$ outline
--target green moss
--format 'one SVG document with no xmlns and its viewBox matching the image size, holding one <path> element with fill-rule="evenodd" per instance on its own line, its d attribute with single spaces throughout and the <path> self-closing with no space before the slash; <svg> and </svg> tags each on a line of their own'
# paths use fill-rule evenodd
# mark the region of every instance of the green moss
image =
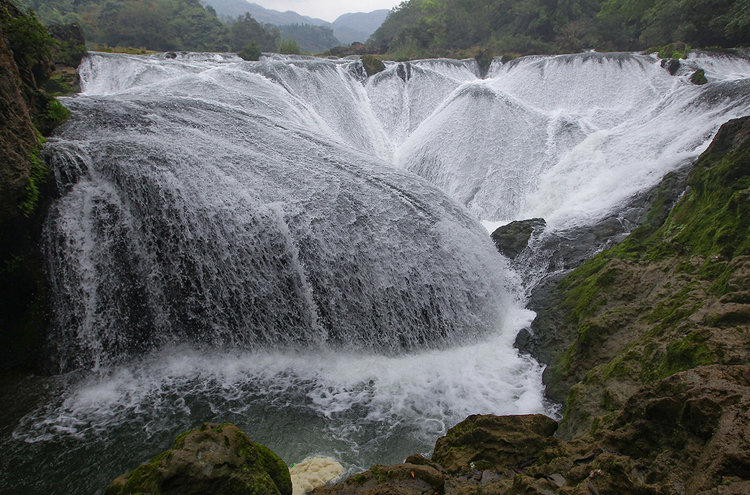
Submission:
<svg viewBox="0 0 750 495">
<path fill-rule="evenodd" d="M 359 474 L 353 477 L 353 481 L 356 483 L 361 484 L 367 481 L 367 477 L 366 474 L 362 473 Z"/>
<path fill-rule="evenodd" d="M 279 491 L 281 495 L 292 495 L 292 483 L 288 466 L 281 458 L 264 445 L 255 442 L 257 451 L 258 461 L 262 468 L 267 472 Z"/>
<path fill-rule="evenodd" d="M 705 78 L 705 73 L 704 69 L 697 69 L 692 75 L 690 79 L 691 82 L 696 85 L 703 85 L 708 83 L 706 76 Z"/>
<path fill-rule="evenodd" d="M 386 466 L 380 465 L 374 465 L 370 470 L 374 477 L 379 483 L 383 483 L 387 480 L 389 476 L 389 472 L 386 470 Z"/>
<path fill-rule="evenodd" d="M 44 162 L 39 156 L 42 144 L 40 143 L 30 154 L 29 161 L 32 165 L 28 182 L 26 188 L 26 196 L 19 205 L 22 214 L 27 218 L 31 216 L 36 212 L 40 197 L 40 190 L 42 186 L 48 179 L 50 175 L 50 170 Z"/>
<path fill-rule="evenodd" d="M 385 70 L 385 64 L 380 60 L 373 55 L 367 54 L 360 57 L 364 68 L 368 76 L 371 76 L 384 70 Z"/>
</svg>

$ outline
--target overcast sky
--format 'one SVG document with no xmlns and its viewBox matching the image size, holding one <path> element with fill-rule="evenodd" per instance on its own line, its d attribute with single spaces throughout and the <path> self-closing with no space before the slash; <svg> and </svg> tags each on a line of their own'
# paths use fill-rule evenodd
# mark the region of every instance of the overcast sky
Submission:
<svg viewBox="0 0 750 495">
<path fill-rule="evenodd" d="M 250 0 L 250 3 L 255 3 L 265 8 L 276 10 L 283 12 L 290 10 L 301 14 L 331 22 L 341 15 L 346 13 L 367 12 L 380 9 L 390 9 L 401 3 L 401 0 Z"/>
</svg>

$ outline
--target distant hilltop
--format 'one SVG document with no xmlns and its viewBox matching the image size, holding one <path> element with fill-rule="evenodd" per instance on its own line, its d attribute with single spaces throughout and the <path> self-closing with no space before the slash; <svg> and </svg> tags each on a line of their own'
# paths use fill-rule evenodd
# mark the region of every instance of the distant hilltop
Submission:
<svg viewBox="0 0 750 495">
<path fill-rule="evenodd" d="M 364 43 L 377 28 L 382 24 L 389 12 L 388 8 L 365 13 L 349 13 L 341 15 L 332 23 L 320 19 L 302 15 L 292 11 L 281 12 L 276 10 L 267 9 L 255 3 L 250 3 L 243 0 L 208 0 L 207 3 L 212 6 L 220 17 L 237 17 L 248 13 L 259 22 L 272 24 L 280 26 L 294 24 L 305 24 L 317 26 L 324 26 L 332 28 L 334 36 L 342 43 L 348 45 L 355 41 Z"/>
</svg>

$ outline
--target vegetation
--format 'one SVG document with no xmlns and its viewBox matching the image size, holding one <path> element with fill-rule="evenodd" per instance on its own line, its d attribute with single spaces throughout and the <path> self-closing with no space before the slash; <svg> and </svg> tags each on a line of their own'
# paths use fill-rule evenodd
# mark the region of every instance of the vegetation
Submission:
<svg viewBox="0 0 750 495">
<path fill-rule="evenodd" d="M 279 44 L 279 53 L 284 54 L 300 54 L 301 52 L 300 48 L 297 42 L 293 39 L 288 38 L 283 40 Z"/>
<path fill-rule="evenodd" d="M 258 61 L 261 55 L 261 49 L 257 42 L 252 41 L 246 45 L 238 54 L 243 60 L 254 61 Z"/>
<path fill-rule="evenodd" d="M 50 25 L 56 24 L 77 23 L 83 27 L 87 41 L 97 47 L 130 47 L 161 51 L 181 50 L 200 51 L 239 51 L 251 41 L 255 41 L 265 51 L 275 51 L 280 37 L 278 29 L 268 24 L 260 24 L 248 14 L 225 23 L 219 20 L 214 9 L 204 5 L 198 0 L 23 0 L 27 6 L 35 9 L 41 22 Z"/>
<path fill-rule="evenodd" d="M 283 25 L 278 27 L 283 37 L 293 40 L 297 42 L 301 51 L 313 53 L 321 53 L 327 49 L 342 44 L 334 35 L 332 28 L 324 26 L 320 26 L 304 24 L 291 24 L 289 25 Z"/>
<path fill-rule="evenodd" d="M 700 365 L 747 363 L 749 357 L 747 343 L 748 302 L 747 275 L 750 263 L 750 116 L 724 123 L 710 146 L 693 166 L 687 181 L 690 188 L 665 219 L 655 216 L 652 223 L 637 228 L 620 244 L 599 254 L 566 276 L 559 285 L 560 299 L 554 304 L 552 321 L 560 322 L 559 328 L 572 337 L 551 365 L 547 378 L 547 390 L 557 393 L 570 389 L 566 417 L 561 426 L 571 437 L 583 433 L 597 421 L 597 427 L 608 425 L 615 416 L 609 416 L 611 407 L 621 408 L 624 400 L 638 388 Z"/>
<path fill-rule="evenodd" d="M 750 3 L 741 1 L 705 0 L 571 0 L 564 2 L 553 0 L 406 0 L 391 11 L 386 20 L 372 36 L 369 43 L 386 47 L 390 53 L 414 54 L 453 55 L 478 46 L 492 49 L 497 53 L 540 53 L 573 52 L 588 48 L 602 50 L 641 50 L 651 46 L 681 41 L 696 46 L 730 47 L 750 43 Z"/>
</svg>

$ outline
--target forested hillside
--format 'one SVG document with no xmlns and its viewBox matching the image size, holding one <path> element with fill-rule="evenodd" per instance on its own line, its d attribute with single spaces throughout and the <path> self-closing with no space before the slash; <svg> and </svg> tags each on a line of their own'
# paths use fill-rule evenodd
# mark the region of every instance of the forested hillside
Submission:
<svg viewBox="0 0 750 495">
<path fill-rule="evenodd" d="M 479 46 L 492 48 L 495 52 L 536 53 L 573 52 L 583 49 L 612 50 L 640 50 L 675 42 L 684 42 L 694 47 L 732 47 L 750 44 L 750 2 L 745 0 L 408 0 L 393 9 L 384 23 L 371 37 L 370 42 L 392 53 L 399 53 L 406 57 L 453 54 L 457 51 Z"/>
<path fill-rule="evenodd" d="M 214 9 L 196 0 L 24 0 L 25 5 L 34 9 L 43 24 L 64 24 L 76 22 L 83 27 L 87 41 L 96 46 L 106 45 L 112 47 L 120 46 L 149 49 L 158 51 L 177 50 L 204 51 L 239 51 L 253 40 L 265 51 L 277 51 L 281 35 L 275 26 L 259 23 L 249 15 L 241 16 L 229 24 L 219 20 Z"/>
</svg>

